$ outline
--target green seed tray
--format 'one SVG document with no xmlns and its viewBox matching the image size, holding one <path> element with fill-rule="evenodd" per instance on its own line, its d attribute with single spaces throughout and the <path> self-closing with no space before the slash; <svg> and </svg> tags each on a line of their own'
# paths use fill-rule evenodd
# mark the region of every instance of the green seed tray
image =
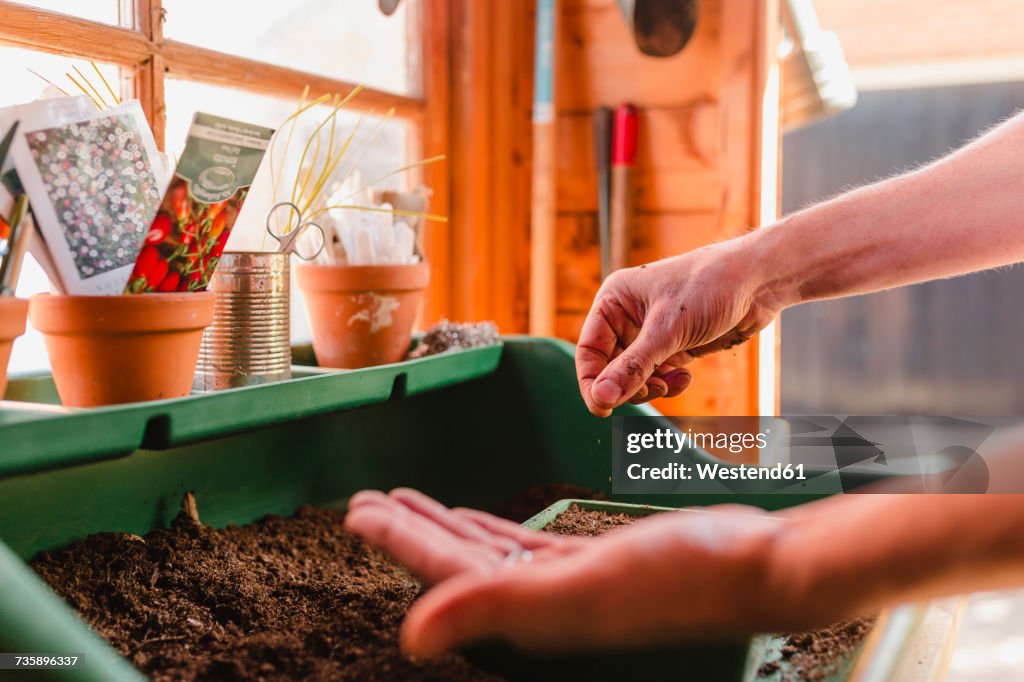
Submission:
<svg viewBox="0 0 1024 682">
<path fill-rule="evenodd" d="M 357 407 L 415 395 L 486 376 L 496 371 L 502 352 L 501 344 L 364 369 L 343 371 L 317 368 L 308 346 L 295 350 L 296 359 L 310 363 L 294 366 L 292 380 L 165 400 L 83 409 L 60 409 L 56 390 L 48 373 L 10 380 L 0 415 L 0 474 L 30 471 L 75 462 L 128 454 L 140 448 L 162 449 L 304 418 L 323 413 Z"/>
<path fill-rule="evenodd" d="M 571 345 L 556 340 L 509 337 L 503 347 L 479 349 L 368 370 L 332 372 L 310 368 L 292 381 L 165 401 L 53 413 L 52 384 L 47 377 L 11 381 L 7 398 L 28 403 L 0 408 L 0 624 L 0 652 L 84 653 L 84 667 L 38 673 L 41 679 L 103 681 L 139 679 L 133 668 L 84 626 L 76 616 L 24 563 L 40 551 L 52 551 L 95 532 L 114 531 L 141 534 L 170 523 L 186 490 L 195 492 L 203 522 L 213 527 L 249 523 L 269 513 L 289 514 L 303 504 L 338 506 L 359 489 L 414 486 L 450 505 L 490 509 L 536 483 L 569 483 L 609 494 L 612 422 L 591 416 L 579 398 Z M 776 508 L 815 498 L 756 493 L 733 495 L 628 496 L 628 501 L 672 507 L 730 501 Z M 658 416 L 650 408 L 626 405 L 617 414 Z M 711 459 L 706 453 L 694 452 L 692 457 Z M 652 428 L 667 424 L 652 418 Z"/>
</svg>

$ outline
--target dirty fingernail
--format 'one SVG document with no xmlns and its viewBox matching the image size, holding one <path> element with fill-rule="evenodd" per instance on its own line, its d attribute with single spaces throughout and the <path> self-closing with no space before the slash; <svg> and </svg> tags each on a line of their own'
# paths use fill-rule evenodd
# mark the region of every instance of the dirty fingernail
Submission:
<svg viewBox="0 0 1024 682">
<path fill-rule="evenodd" d="M 602 379 L 595 384 L 592 390 L 592 394 L 595 400 L 602 404 L 611 405 L 617 403 L 620 399 L 623 393 L 622 389 L 611 379 Z"/>
</svg>

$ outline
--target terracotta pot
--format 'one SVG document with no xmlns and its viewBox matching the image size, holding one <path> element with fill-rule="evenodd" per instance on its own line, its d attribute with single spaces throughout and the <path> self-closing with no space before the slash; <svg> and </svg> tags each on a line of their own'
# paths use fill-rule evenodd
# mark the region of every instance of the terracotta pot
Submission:
<svg viewBox="0 0 1024 682">
<path fill-rule="evenodd" d="M 357 368 L 397 362 L 405 357 L 411 340 L 413 327 L 429 278 L 429 268 L 426 263 L 409 265 L 347 266 L 301 264 L 296 269 L 297 283 L 302 293 L 312 330 L 314 351 L 320 366 L 338 368 Z"/>
<path fill-rule="evenodd" d="M 0 400 L 4 395 L 7 383 L 6 374 L 7 366 L 12 350 L 14 340 L 24 332 L 29 301 L 11 296 L 0 296 Z"/>
<path fill-rule="evenodd" d="M 154 293 L 114 296 L 61 296 L 42 294 L 31 297 L 29 315 L 32 325 L 44 335 L 55 384 L 63 404 L 67 406 L 84 407 L 186 396 L 190 391 L 203 330 L 212 321 L 214 294 L 210 292 Z"/>
</svg>

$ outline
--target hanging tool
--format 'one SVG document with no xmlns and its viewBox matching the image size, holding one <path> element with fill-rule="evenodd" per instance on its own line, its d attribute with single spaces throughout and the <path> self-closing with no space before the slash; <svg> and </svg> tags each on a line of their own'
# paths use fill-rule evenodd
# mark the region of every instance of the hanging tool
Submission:
<svg viewBox="0 0 1024 682">
<path fill-rule="evenodd" d="M 556 156 L 557 142 L 555 112 L 555 59 L 557 8 L 557 0 L 537 0 L 534 91 L 532 122 L 533 135 L 531 221 L 530 333 L 534 335 L 550 335 L 554 333 L 555 311 L 555 243 L 557 210 L 556 199 Z"/>
<path fill-rule="evenodd" d="M 608 107 L 598 107 L 594 114 L 594 134 L 595 156 L 598 197 L 598 230 L 600 253 L 600 271 L 602 281 L 611 273 L 611 237 L 610 224 L 612 127 L 613 111 Z"/>
<path fill-rule="evenodd" d="M 656 57 L 669 57 L 681 51 L 689 41 L 694 33 L 699 13 L 699 0 L 618 0 L 618 5 L 640 51 L 646 55 Z"/>
<path fill-rule="evenodd" d="M 634 215 L 634 180 L 638 142 L 638 116 L 636 108 L 629 104 L 622 104 L 615 110 L 612 152 L 612 172 L 610 236 L 611 271 L 626 267 L 628 261 L 629 235 Z"/>
<path fill-rule="evenodd" d="M 397 10 L 400 0 L 378 0 L 378 6 L 381 12 L 386 16 L 390 16 Z"/>
</svg>

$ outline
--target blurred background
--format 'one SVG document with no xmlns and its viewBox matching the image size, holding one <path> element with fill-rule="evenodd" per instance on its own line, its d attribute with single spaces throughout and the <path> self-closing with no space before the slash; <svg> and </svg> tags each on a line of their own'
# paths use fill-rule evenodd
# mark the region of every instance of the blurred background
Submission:
<svg viewBox="0 0 1024 682">
<path fill-rule="evenodd" d="M 845 190 L 916 167 L 957 147 L 1024 108 L 1024 3 L 1014 0 L 813 0 L 822 28 L 837 33 L 858 90 L 857 104 L 847 112 L 783 134 L 781 212 L 785 214 Z M 781 414 L 912 414 L 999 415 L 1020 414 L 1024 408 L 1024 369 L 1019 350 L 1024 327 L 1019 300 L 1024 287 L 1024 268 L 1015 267 L 842 300 L 812 303 L 783 312 L 780 327 Z M 951 660 L 948 680 L 974 682 L 1017 679 L 1024 668 L 1024 596 L 1020 592 L 971 596 Z"/>
<path fill-rule="evenodd" d="M 1024 107 L 1024 46 L 1019 39 L 1024 20 L 1024 3 L 1013 0 L 991 0 L 981 3 L 958 0 L 813 0 L 822 27 L 838 35 L 860 95 L 853 109 L 824 121 L 786 133 L 783 138 L 782 211 L 788 213 L 851 188 L 915 167 L 958 147 Z M 1024 408 L 1024 364 L 1019 362 L 1019 341 L 1024 331 L 1024 317 L 1018 313 L 1018 295 L 1024 288 L 1024 271 L 1017 267 L 854 298 L 809 304 L 784 312 L 781 325 L 781 407 L 783 413 L 934 414 L 992 415 L 1019 414 Z"/>
</svg>

